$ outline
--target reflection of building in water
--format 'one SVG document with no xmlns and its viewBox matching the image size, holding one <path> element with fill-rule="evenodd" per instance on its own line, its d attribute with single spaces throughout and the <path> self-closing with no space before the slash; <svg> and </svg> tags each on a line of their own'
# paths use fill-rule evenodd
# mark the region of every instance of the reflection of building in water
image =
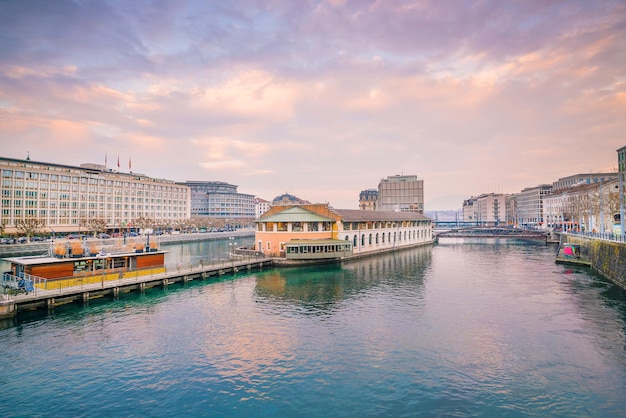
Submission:
<svg viewBox="0 0 626 418">
<path fill-rule="evenodd" d="M 255 249 L 269 256 L 280 257 L 290 260 L 304 260 L 345 259 L 360 255 L 376 253 L 433 243 L 432 220 L 419 212 L 395 212 L 334 209 L 327 204 L 294 205 L 274 206 L 256 221 L 257 225 L 255 236 Z"/>
<path fill-rule="evenodd" d="M 387 285 L 391 283 L 403 292 L 403 296 L 420 298 L 423 289 L 425 272 L 431 264 L 431 246 L 425 246 L 391 253 L 387 253 L 365 258 L 354 259 L 347 263 L 319 266 L 312 268 L 284 268 L 258 274 L 256 278 L 256 292 L 258 296 L 264 298 L 263 303 L 276 301 L 281 304 L 288 303 L 302 307 L 301 313 L 307 314 L 332 313 L 335 309 L 335 303 L 351 298 L 369 295 L 380 285 Z"/>
</svg>

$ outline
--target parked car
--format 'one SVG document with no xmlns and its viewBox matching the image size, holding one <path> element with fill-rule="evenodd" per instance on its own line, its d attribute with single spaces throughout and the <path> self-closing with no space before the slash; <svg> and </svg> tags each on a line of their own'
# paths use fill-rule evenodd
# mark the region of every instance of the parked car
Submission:
<svg viewBox="0 0 626 418">
<path fill-rule="evenodd" d="M 111 237 L 111 235 L 104 233 L 99 233 L 98 235 L 97 233 L 97 238 L 102 239 L 110 239 Z"/>
</svg>

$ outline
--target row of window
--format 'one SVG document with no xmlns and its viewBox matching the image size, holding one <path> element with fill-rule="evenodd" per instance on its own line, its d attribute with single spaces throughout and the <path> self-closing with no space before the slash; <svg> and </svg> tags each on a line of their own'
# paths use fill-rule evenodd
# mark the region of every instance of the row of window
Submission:
<svg viewBox="0 0 626 418">
<path fill-rule="evenodd" d="M 367 237 L 367 245 L 391 243 L 391 242 L 412 240 L 414 241 L 418 239 L 422 240 L 430 238 L 431 231 L 426 229 L 419 230 L 405 231 L 391 233 L 391 232 L 384 233 L 368 234 Z M 361 234 L 360 245 L 362 246 L 366 245 L 366 234 Z M 354 247 L 356 248 L 358 243 L 357 239 L 357 235 L 354 235 L 352 239 Z M 349 236 L 346 235 L 345 240 L 349 240 Z"/>
</svg>

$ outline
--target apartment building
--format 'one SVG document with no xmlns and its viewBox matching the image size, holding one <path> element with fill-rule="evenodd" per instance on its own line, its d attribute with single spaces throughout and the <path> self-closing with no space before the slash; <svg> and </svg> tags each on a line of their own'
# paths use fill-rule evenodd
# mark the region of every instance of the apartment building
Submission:
<svg viewBox="0 0 626 418">
<path fill-rule="evenodd" d="M 142 217 L 158 222 L 176 222 L 190 218 L 190 192 L 187 186 L 177 184 L 173 181 L 148 177 L 142 174 L 117 172 L 98 164 L 84 164 L 74 166 L 51 163 L 0 157 L 1 194 L 2 198 L 0 222 L 5 226 L 3 231 L 10 234 L 17 233 L 16 222 L 21 219 L 35 218 L 45 224 L 44 231 L 59 233 L 84 231 L 85 222 L 90 219 L 101 219 L 105 221 L 109 231 L 120 230 L 131 228 L 135 219 Z"/>
</svg>

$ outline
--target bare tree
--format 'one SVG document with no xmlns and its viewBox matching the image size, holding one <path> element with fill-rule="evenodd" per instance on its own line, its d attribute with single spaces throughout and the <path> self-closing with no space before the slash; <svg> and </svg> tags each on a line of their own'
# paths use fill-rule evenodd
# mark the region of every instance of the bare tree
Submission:
<svg viewBox="0 0 626 418">
<path fill-rule="evenodd" d="M 142 232 L 146 232 L 144 231 L 149 228 L 153 228 L 156 222 L 153 219 L 142 216 L 137 218 L 132 221 L 132 224 L 139 228 Z"/>
<path fill-rule="evenodd" d="M 45 228 L 46 224 L 45 220 L 39 218 L 31 217 L 27 217 L 29 218 L 18 219 L 15 225 L 16 229 L 21 235 L 25 235 L 27 239 L 27 242 L 30 242 L 30 237 L 41 232 L 43 228 Z"/>
<path fill-rule="evenodd" d="M 104 233 L 107 229 L 107 223 L 105 219 L 101 218 L 92 218 L 85 220 L 82 224 L 86 229 L 96 237 L 98 233 Z"/>
</svg>

